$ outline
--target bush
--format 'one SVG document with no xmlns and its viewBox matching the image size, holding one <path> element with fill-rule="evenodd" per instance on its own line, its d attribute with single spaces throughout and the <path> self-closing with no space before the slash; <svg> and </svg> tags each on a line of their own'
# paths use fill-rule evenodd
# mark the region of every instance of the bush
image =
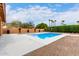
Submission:
<svg viewBox="0 0 79 59">
<path fill-rule="evenodd" d="M 5 24 L 8 25 L 6 26 L 10 28 L 11 27 L 15 27 L 28 28 L 34 28 L 34 26 L 33 22 L 23 23 L 20 21 L 17 20 L 13 21 L 10 23 Z"/>
<path fill-rule="evenodd" d="M 34 28 L 34 24 L 30 22 L 31 23 L 22 23 L 21 27 L 24 28 Z"/>
<path fill-rule="evenodd" d="M 79 25 L 65 25 L 63 26 L 59 26 L 49 27 L 45 30 L 52 32 L 66 32 L 73 33 L 71 32 L 75 33 L 79 33 Z"/>
<path fill-rule="evenodd" d="M 47 24 L 43 23 L 39 23 L 41 24 L 36 25 L 36 28 L 41 29 L 47 29 L 48 28 Z"/>
</svg>

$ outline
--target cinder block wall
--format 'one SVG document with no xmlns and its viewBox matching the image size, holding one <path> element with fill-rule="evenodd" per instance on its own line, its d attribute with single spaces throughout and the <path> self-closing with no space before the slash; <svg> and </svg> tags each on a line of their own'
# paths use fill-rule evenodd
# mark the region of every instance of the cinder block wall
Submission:
<svg viewBox="0 0 79 59">
<path fill-rule="evenodd" d="M 5 29 L 1 29 L 3 30 L 3 34 L 6 34 L 7 32 L 7 28 Z"/>
<path fill-rule="evenodd" d="M 19 33 L 19 29 L 17 28 L 13 28 L 9 29 L 11 31 L 9 32 L 13 34 L 14 33 Z"/>
<path fill-rule="evenodd" d="M 29 29 L 29 32 L 33 33 L 34 31 L 34 29 Z"/>
<path fill-rule="evenodd" d="M 44 32 L 44 29 L 40 29 L 40 32 Z"/>
<path fill-rule="evenodd" d="M 21 33 L 27 33 L 27 30 L 29 29 L 21 28 Z"/>
<path fill-rule="evenodd" d="M 19 32 L 18 28 L 5 28 L 7 29 L 3 29 L 3 33 L 6 34 L 7 34 L 7 30 L 9 30 L 11 34 L 18 33 L 19 33 Z"/>
<path fill-rule="evenodd" d="M 39 32 L 39 29 L 36 29 L 36 32 Z"/>
<path fill-rule="evenodd" d="M 35 28 L 30 29 L 25 28 L 21 28 L 21 33 L 28 33 L 39 32 L 44 32 L 44 29 L 33 29 Z M 10 32 L 10 34 L 14 34 L 14 33 L 18 34 L 19 32 L 19 28 L 16 28 L 12 27 L 14 28 L 9 28 L 3 29 L 3 33 L 6 34 L 7 32 L 8 29 Z M 28 31 L 29 29 L 29 32 Z"/>
</svg>

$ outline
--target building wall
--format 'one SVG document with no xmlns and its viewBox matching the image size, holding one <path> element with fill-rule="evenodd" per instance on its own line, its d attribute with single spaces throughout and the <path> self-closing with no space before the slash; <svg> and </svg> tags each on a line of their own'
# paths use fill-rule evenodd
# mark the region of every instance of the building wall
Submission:
<svg viewBox="0 0 79 59">
<path fill-rule="evenodd" d="M 4 3 L 0 3 L 0 17 L 2 18 L 1 21 L 5 22 L 5 17 L 6 19 L 5 14 L 6 16 L 5 12 L 6 14 L 5 5 Z"/>
<path fill-rule="evenodd" d="M 5 21 L 5 13 L 4 15 L 5 11 L 4 8 L 5 10 L 5 5 L 2 3 L 0 3 L 0 37 L 3 32 L 2 29 L 3 24 Z"/>
<path fill-rule="evenodd" d="M 1 35 L 1 20 L 0 22 L 0 37 Z"/>
</svg>

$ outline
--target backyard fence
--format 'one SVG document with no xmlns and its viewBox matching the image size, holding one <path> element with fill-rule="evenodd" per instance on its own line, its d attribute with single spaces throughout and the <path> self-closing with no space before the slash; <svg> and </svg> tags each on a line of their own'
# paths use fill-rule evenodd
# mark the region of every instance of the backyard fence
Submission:
<svg viewBox="0 0 79 59">
<path fill-rule="evenodd" d="M 30 28 L 32 29 L 24 28 L 16 28 L 12 27 L 14 28 L 9 28 L 3 29 L 3 33 L 5 34 L 9 34 L 18 33 L 27 33 L 40 32 L 44 32 L 44 29 L 38 29 Z"/>
</svg>

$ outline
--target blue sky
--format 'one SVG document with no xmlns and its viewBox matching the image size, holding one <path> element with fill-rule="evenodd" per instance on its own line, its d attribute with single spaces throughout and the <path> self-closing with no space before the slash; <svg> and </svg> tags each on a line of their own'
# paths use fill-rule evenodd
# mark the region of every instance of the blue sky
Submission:
<svg viewBox="0 0 79 59">
<path fill-rule="evenodd" d="M 38 24 L 42 22 L 49 24 L 48 23 L 49 18 L 50 19 L 55 20 L 57 20 L 57 24 L 55 25 L 61 25 L 61 20 L 65 20 L 65 23 L 68 24 L 76 24 L 76 21 L 79 20 L 78 18 L 79 16 L 78 17 L 79 9 L 79 4 L 75 3 L 77 4 L 73 3 L 10 3 L 6 4 L 6 16 L 7 22 L 11 22 L 15 20 L 20 20 L 18 21 L 27 22 L 32 21 L 35 23 L 33 24 Z"/>
<path fill-rule="evenodd" d="M 29 8 L 30 6 L 34 6 L 38 5 L 42 7 L 47 7 L 53 9 L 57 9 L 54 11 L 59 12 L 63 12 L 69 10 L 69 9 L 74 7 L 75 5 L 75 3 L 10 3 L 8 4 L 12 6 L 12 9 L 23 8 Z"/>
</svg>

